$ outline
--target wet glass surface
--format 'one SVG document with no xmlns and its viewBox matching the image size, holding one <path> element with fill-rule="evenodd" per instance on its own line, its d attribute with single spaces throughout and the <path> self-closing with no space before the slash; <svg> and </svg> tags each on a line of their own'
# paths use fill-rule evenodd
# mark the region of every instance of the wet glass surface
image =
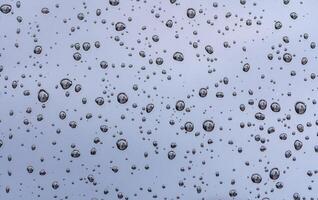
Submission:
<svg viewBox="0 0 318 200">
<path fill-rule="evenodd" d="M 314 0 L 273 0 L 263 1 L 237 0 L 233 1 L 181 0 L 121 0 L 87 1 L 67 0 L 25 1 L 1 0 L 0 6 L 0 200 L 39 199 L 101 200 L 130 199 L 146 200 L 150 199 L 213 200 L 238 199 L 283 200 L 318 199 L 317 175 L 318 171 L 317 106 L 317 36 L 318 2 Z"/>
</svg>

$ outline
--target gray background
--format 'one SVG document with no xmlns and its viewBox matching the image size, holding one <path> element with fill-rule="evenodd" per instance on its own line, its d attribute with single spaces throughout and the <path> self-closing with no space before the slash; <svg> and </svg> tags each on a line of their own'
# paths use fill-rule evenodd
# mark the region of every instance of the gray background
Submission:
<svg viewBox="0 0 318 200">
<path fill-rule="evenodd" d="M 318 192 L 315 173 L 312 177 L 306 176 L 307 170 L 317 170 L 317 154 L 313 149 L 317 143 L 316 118 L 317 105 L 312 104 L 317 95 L 317 79 L 310 79 L 310 73 L 317 73 L 316 49 L 310 49 L 310 43 L 318 40 L 316 24 L 318 3 L 314 0 L 292 1 L 287 6 L 281 1 L 248 1 L 244 7 L 239 1 L 218 1 L 218 8 L 213 7 L 213 1 L 176 0 L 179 5 L 172 4 L 167 0 L 130 1 L 121 0 L 119 6 L 111 6 L 108 1 L 21 1 L 21 7 L 17 9 L 15 1 L 0 1 L 12 5 L 12 12 L 8 14 L 0 13 L 0 63 L 3 67 L 0 77 L 0 138 L 3 142 L 0 152 L 0 199 L 54 199 L 54 195 L 59 199 L 116 199 L 119 192 L 130 199 L 151 199 L 154 194 L 160 199 L 215 199 L 231 199 L 228 192 L 234 188 L 237 193 L 236 199 L 259 199 L 267 197 L 271 199 L 291 199 L 296 192 L 307 198 L 318 196 Z M 73 53 L 78 52 L 70 46 L 76 43 L 90 42 L 92 48 L 88 51 L 79 50 L 82 56 L 81 61 L 74 61 Z M 256 120 L 254 114 L 260 111 L 257 105 L 260 99 L 266 99 L 269 105 L 265 111 L 261 111 L 267 118 L 263 121 Z M 37 98 L 37 92 L 42 88 L 49 92 L 50 97 L 44 108 Z M 64 77 L 74 81 L 67 98 L 59 83 Z M 293 105 L 298 101 L 306 102 L 307 110 L 304 115 L 297 115 Z M 177 100 L 184 100 L 191 112 L 177 112 L 174 108 Z M 207 119 L 215 121 L 215 129 L 209 133 L 202 130 L 202 122 Z M 268 170 L 274 167 L 280 168 L 280 177 L 276 182 L 270 179 Z M 117 150 L 116 141 L 121 138 L 128 139 L 128 148 L 124 151 Z M 179 128 L 187 121 L 194 122 L 194 132 L 188 133 Z M 124 91 L 129 97 L 127 104 L 118 104 L 116 95 Z M 281 58 L 285 49 L 294 55 L 292 63 L 285 63 Z M 176 158 L 170 161 L 167 157 L 172 142 L 176 143 Z M 82 152 L 80 157 L 75 159 L 70 157 L 72 143 Z M 178 62 L 172 59 L 172 54 L 177 51 L 184 53 L 184 62 Z M 281 111 L 277 113 L 270 111 L 269 104 L 275 101 L 280 103 Z M 120 33 L 116 31 L 113 24 L 120 21 L 126 23 L 126 29 Z M 253 183 L 249 177 L 254 173 L 259 173 L 263 179 L 260 184 Z M 198 94 L 199 88 L 209 87 L 207 97 L 201 98 Z M 305 145 L 297 152 L 292 145 L 297 138 Z M 186 11 L 190 7 L 197 11 L 194 19 L 187 18 Z M 164 58 L 164 65 L 149 64 L 149 59 Z M 141 109 L 151 102 L 156 106 L 150 114 Z M 206 54 L 204 48 L 208 43 L 214 47 L 213 55 Z M 105 104 L 99 107 L 94 100 L 101 95 L 105 98 Z M 86 183 L 88 174 L 94 175 L 97 185 Z M 267 140 L 264 145 L 254 140 L 256 133 Z M 40 55 L 33 54 L 35 45 L 41 45 L 43 49 Z M 108 69 L 101 69 L 98 64 L 103 60 L 108 61 Z M 244 63 L 250 63 L 251 69 L 246 73 L 241 70 Z M 58 116 L 61 110 L 67 111 L 67 119 L 61 120 Z M 277 19 L 284 25 L 280 30 L 275 30 L 274 24 Z M 240 122 L 250 122 L 256 126 L 240 128 Z M 306 130 L 300 134 L 296 128 L 297 124 L 304 124 Z M 288 138 L 285 142 L 279 139 L 279 133 L 287 132 Z M 108 133 L 102 133 L 99 128 L 103 123 L 109 127 Z M 76 84 L 82 84 L 82 89 L 78 94 L 73 90 Z M 285 185 L 281 190 L 274 187 L 278 180 Z M 60 186 L 54 191 L 51 186 L 53 181 L 58 181 Z M 69 126 L 69 121 L 77 121 L 77 128 L 73 129 Z M 286 150 L 291 150 L 293 154 L 288 160 L 284 155 Z M 35 171 L 30 175 L 25 169 L 31 164 Z M 173 27 L 169 28 L 164 24 L 170 19 L 174 21 Z M 155 44 L 151 38 L 155 33 L 161 40 Z M 224 98 L 215 98 L 215 92 L 224 92 Z M 45 15 L 40 12 L 43 7 L 49 8 L 50 13 Z M 99 137 L 103 144 L 93 144 L 94 137 Z M 308 57 L 307 65 L 301 65 L 301 57 Z M 290 18 L 291 11 L 299 15 L 295 21 Z M 282 40 L 282 36 L 288 36 L 290 41 L 287 45 Z M 275 127 L 275 133 L 267 134 L 268 127 Z M 240 103 L 246 105 L 245 113 L 239 110 Z M 18 81 L 18 87 L 14 90 L 11 85 L 14 80 Z M 92 147 L 97 149 L 97 155 L 89 155 Z M 94 41 L 100 41 L 101 48 L 94 48 Z M 192 48 L 192 41 L 198 41 L 199 48 Z M 146 51 L 146 58 L 139 57 L 139 51 Z M 120 171 L 116 174 L 110 169 L 116 165 Z M 228 85 L 219 82 L 225 77 L 229 79 Z M 266 58 L 268 53 L 273 53 L 274 57 L 272 61 Z M 78 13 L 84 13 L 84 21 L 77 18 Z M 85 106 L 81 103 L 83 96 L 89 101 Z M 44 176 L 38 175 L 42 168 L 48 173 Z M 202 192 L 198 194 L 194 185 L 202 187 Z M 39 113 L 45 118 L 40 122 L 36 119 Z M 245 25 L 247 18 L 252 20 L 252 26 Z M 178 182 L 184 179 L 185 187 L 179 187 Z M 94 116 L 88 120 L 84 117 L 89 112 Z M 102 9 L 102 15 L 96 16 L 96 9 Z M 24 90 L 30 90 L 30 96 L 23 96 Z M 24 112 L 28 107 L 32 107 L 32 114 Z M 232 48 L 224 48 L 224 42 L 228 42 Z M 24 19 L 21 23 L 16 22 L 19 15 Z M 229 19 L 224 16 L 227 12 L 233 13 Z M 123 46 L 114 40 L 118 35 Z M 255 100 L 254 105 L 247 105 L 250 99 Z M 153 141 L 158 141 L 158 149 L 152 145 Z M 262 145 L 267 146 L 265 152 L 259 150 Z M 310 34 L 307 40 L 301 36 L 305 33 Z M 289 113 L 292 120 L 277 120 L 286 118 Z M 24 119 L 30 120 L 28 126 L 23 123 Z M 169 120 L 174 120 L 176 125 L 169 125 Z M 306 122 L 311 122 L 314 126 L 306 127 Z M 243 147 L 243 153 L 238 153 L 238 147 Z M 132 89 L 134 84 L 138 85 L 138 91 Z M 133 164 L 137 165 L 137 170 L 130 169 Z M 208 139 L 213 139 L 213 144 L 208 145 Z M 208 73 L 208 69 L 215 69 L 214 73 Z M 294 69 L 297 75 L 289 76 Z M 207 58 L 217 58 L 212 63 Z M 264 131 L 259 130 L 260 125 L 264 125 Z M 10 187 L 10 193 L 5 192 L 6 187 Z M 104 195 L 104 190 L 108 190 L 110 194 Z M 143 157 L 145 152 L 149 154 L 148 158 Z M 12 161 L 8 162 L 8 156 L 12 156 Z M 235 184 L 231 185 L 231 179 L 235 179 Z M 209 19 L 214 25 L 206 24 Z M 261 19 L 261 26 L 255 23 Z M 253 95 L 248 94 L 249 89 L 253 91 Z M 36 150 L 30 150 L 34 143 Z M 17 29 L 21 30 L 21 34 L 16 34 Z M 138 104 L 137 108 L 133 108 L 133 103 Z M 160 14 L 159 18 L 154 17 L 156 13 Z M 61 130 L 60 134 L 55 133 L 57 129 Z M 181 167 L 185 168 L 184 172 L 179 171 Z M 144 170 L 147 164 L 150 170 Z M 243 45 L 248 50 L 242 51 Z M 196 154 L 190 153 L 195 148 Z M 251 165 L 245 166 L 247 160 Z M 72 172 L 66 173 L 68 167 Z M 73 26 L 76 30 L 71 32 Z"/>
</svg>

